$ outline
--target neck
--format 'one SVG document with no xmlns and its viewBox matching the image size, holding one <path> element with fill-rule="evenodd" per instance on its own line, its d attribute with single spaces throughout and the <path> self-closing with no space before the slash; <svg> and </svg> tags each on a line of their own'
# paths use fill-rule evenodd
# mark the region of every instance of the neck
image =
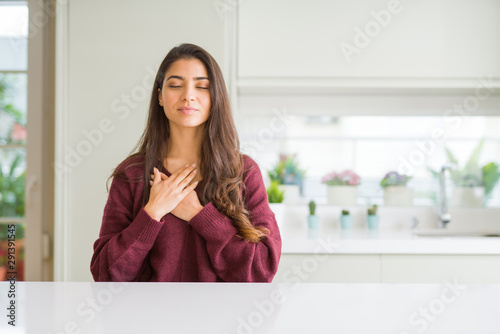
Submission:
<svg viewBox="0 0 500 334">
<path fill-rule="evenodd" d="M 170 131 L 170 136 L 168 142 L 168 147 L 167 158 L 176 160 L 184 164 L 193 163 L 199 164 L 201 155 L 201 146 L 203 138 L 203 134 L 204 130 L 203 126 L 193 127 L 184 127 L 182 128 L 171 126 Z"/>
</svg>

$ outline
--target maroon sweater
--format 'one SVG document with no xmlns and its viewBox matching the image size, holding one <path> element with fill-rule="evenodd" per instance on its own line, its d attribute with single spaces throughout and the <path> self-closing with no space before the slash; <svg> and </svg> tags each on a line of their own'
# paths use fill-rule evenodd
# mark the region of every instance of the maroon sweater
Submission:
<svg viewBox="0 0 500 334">
<path fill-rule="evenodd" d="M 210 202 L 192 219 L 188 222 L 168 213 L 158 222 L 147 214 L 142 204 L 144 182 L 130 183 L 118 177 L 114 177 L 111 185 L 107 202 L 104 209 L 103 219 L 99 237 L 94 244 L 94 252 L 91 262 L 91 271 L 95 281 L 151 281 L 176 282 L 271 282 L 277 270 L 281 253 L 281 236 L 273 213 L 269 208 L 267 195 L 259 167 L 250 157 L 244 155 L 244 166 L 243 179 L 247 189 L 243 192 L 245 201 L 253 226 L 263 226 L 270 230 L 270 234 L 258 243 L 250 243 L 236 236 L 237 230 L 229 219 Z M 124 175 L 131 180 L 143 176 L 144 165 L 127 168 Z M 202 179 L 195 190 L 199 195 Z M 118 169 L 122 170 L 127 164 L 126 160 Z M 164 167 L 162 171 L 169 177 L 169 173 Z"/>
</svg>

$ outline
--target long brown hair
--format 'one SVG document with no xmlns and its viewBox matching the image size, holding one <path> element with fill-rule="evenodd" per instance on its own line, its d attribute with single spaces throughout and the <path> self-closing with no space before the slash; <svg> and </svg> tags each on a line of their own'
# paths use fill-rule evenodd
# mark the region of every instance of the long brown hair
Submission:
<svg viewBox="0 0 500 334">
<path fill-rule="evenodd" d="M 160 169 L 168 151 L 167 143 L 170 135 L 169 121 L 159 103 L 159 92 L 162 88 L 166 72 L 174 62 L 180 59 L 198 59 L 203 63 L 207 71 L 210 83 L 209 88 L 211 99 L 211 108 L 204 128 L 205 132 L 201 150 L 201 157 L 198 169 L 202 172 L 203 178 L 200 201 L 203 206 L 212 201 L 214 206 L 231 220 L 238 231 L 237 236 L 247 241 L 257 243 L 268 234 L 269 230 L 263 227 L 252 225 L 249 213 L 245 206 L 242 193 L 245 189 L 243 178 L 243 156 L 240 152 L 239 141 L 231 110 L 225 83 L 219 66 L 210 54 L 200 47 L 192 44 L 181 44 L 170 51 L 163 60 L 158 70 L 153 87 L 149 107 L 149 114 L 146 127 L 138 143 L 126 160 L 139 157 L 144 157 L 144 163 L 130 163 L 123 169 L 116 168 L 110 178 L 116 176 L 124 178 L 124 170 L 131 166 L 144 165 L 144 174 L 142 180 L 126 180 L 130 182 L 144 181 L 143 206 L 149 201 L 150 189 L 149 179 L 154 167 Z"/>
</svg>

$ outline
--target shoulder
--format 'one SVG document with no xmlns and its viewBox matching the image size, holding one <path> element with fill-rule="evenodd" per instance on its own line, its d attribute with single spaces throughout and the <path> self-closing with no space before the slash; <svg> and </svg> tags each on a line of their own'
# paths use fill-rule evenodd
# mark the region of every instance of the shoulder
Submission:
<svg viewBox="0 0 500 334">
<path fill-rule="evenodd" d="M 128 157 L 117 166 L 113 175 L 122 178 L 128 179 L 132 181 L 137 178 L 142 178 L 144 172 L 145 164 L 145 159 L 144 155 L 134 154 Z"/>
<path fill-rule="evenodd" d="M 245 154 L 241 154 L 242 158 L 243 174 L 243 178 L 245 182 L 250 178 L 254 178 L 257 177 L 262 178 L 262 174 L 259 166 L 257 162 L 249 156 Z"/>
</svg>

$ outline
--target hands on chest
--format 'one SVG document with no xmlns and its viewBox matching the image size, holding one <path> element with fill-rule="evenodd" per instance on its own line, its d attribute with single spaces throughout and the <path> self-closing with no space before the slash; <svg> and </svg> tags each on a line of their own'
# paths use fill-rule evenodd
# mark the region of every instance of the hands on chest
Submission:
<svg viewBox="0 0 500 334">
<path fill-rule="evenodd" d="M 188 221 L 190 220 L 203 209 L 196 193 L 194 190 L 198 183 L 200 178 L 197 170 L 195 164 L 191 165 L 187 165 L 177 169 L 170 177 L 155 168 L 150 180 L 151 188 L 149 200 L 144 209 L 155 220 L 160 221 L 162 217 L 169 213 L 171 213 L 181 219 Z"/>
</svg>

